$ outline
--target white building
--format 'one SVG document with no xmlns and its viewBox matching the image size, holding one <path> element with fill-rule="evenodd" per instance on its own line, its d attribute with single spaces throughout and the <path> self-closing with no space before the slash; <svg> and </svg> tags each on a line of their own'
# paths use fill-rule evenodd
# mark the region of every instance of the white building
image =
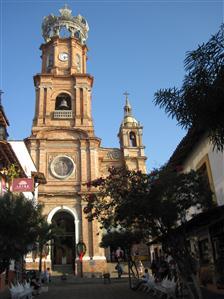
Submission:
<svg viewBox="0 0 224 299">
<path fill-rule="evenodd" d="M 24 142 L 22 141 L 8 141 L 8 142 L 11 146 L 17 158 L 25 173 L 27 177 L 28 178 L 32 178 L 32 174 L 37 172 L 37 170 L 30 155 Z M 34 193 L 30 192 L 25 192 L 23 193 L 25 197 L 29 199 L 33 199 L 37 200 L 38 196 L 38 185 L 36 182 L 35 185 Z"/>
</svg>

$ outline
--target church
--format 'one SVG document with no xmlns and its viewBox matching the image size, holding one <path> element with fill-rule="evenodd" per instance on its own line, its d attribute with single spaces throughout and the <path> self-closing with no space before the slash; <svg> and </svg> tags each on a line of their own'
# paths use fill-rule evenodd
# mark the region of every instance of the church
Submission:
<svg viewBox="0 0 224 299">
<path fill-rule="evenodd" d="M 91 271 L 90 260 L 94 262 L 96 272 L 103 272 L 106 268 L 105 249 L 98 247 L 101 240 L 98 221 L 88 222 L 83 211 L 85 204 L 83 197 L 93 191 L 87 187 L 87 183 L 102 176 L 106 176 L 109 166 L 119 167 L 125 165 L 130 169 L 146 171 L 144 148 L 142 137 L 143 128 L 133 116 L 127 92 L 124 107 L 124 116 L 122 122 L 118 128 L 119 148 L 107 148 L 101 147 L 101 139 L 95 135 L 91 109 L 92 101 L 93 76 L 87 73 L 87 42 L 89 27 L 87 21 L 81 15 L 73 16 L 71 10 L 66 6 L 59 10 L 60 15 L 56 16 L 51 14 L 43 19 L 42 30 L 44 41 L 40 48 L 42 52 L 42 71 L 34 76 L 34 83 L 36 94 L 36 103 L 31 136 L 25 140 L 27 146 L 38 171 L 44 173 L 47 181 L 46 185 L 40 185 L 38 201 L 44 205 L 44 212 L 49 223 L 53 222 L 66 229 L 59 244 L 51 240 L 45 261 L 48 267 L 54 269 L 59 265 L 70 268 L 76 275 L 80 275 L 80 266 L 76 248 L 80 240 L 86 245 L 86 253 L 83 259 L 83 274 Z M 31 269 L 38 261 L 34 257 L 26 263 Z"/>
</svg>

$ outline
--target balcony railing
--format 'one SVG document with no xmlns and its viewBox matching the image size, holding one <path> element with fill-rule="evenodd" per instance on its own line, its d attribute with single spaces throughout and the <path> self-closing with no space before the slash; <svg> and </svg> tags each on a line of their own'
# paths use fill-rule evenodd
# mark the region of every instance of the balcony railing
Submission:
<svg viewBox="0 0 224 299">
<path fill-rule="evenodd" d="M 54 120 L 55 119 L 71 119 L 72 117 L 72 110 L 55 110 L 53 113 Z"/>
</svg>

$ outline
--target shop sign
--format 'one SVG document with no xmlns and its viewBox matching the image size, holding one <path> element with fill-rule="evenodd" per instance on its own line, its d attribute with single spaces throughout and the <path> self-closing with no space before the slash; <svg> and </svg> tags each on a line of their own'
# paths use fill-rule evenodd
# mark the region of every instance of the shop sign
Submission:
<svg viewBox="0 0 224 299">
<path fill-rule="evenodd" d="M 14 180 L 13 178 L 12 188 L 12 192 L 33 192 L 34 190 L 34 182 L 32 178 L 15 178 Z"/>
</svg>

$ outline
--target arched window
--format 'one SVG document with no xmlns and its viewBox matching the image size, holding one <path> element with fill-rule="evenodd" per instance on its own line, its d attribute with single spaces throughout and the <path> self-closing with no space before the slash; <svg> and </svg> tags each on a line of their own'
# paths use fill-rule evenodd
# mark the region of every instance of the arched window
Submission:
<svg viewBox="0 0 224 299">
<path fill-rule="evenodd" d="M 134 132 L 130 132 L 129 135 L 130 142 L 130 146 L 135 147 L 137 146 L 136 137 L 135 133 Z"/>
<path fill-rule="evenodd" d="M 60 28 L 59 34 L 60 38 L 67 38 L 71 36 L 71 34 L 67 27 L 65 26 L 64 26 Z"/>
<path fill-rule="evenodd" d="M 71 110 L 71 98 L 68 94 L 64 93 L 62 93 L 57 96 L 55 106 L 55 110 Z"/>
<path fill-rule="evenodd" d="M 46 67 L 47 65 L 47 72 L 51 72 L 50 71 L 53 66 L 54 60 L 53 53 L 49 53 L 47 56 Z"/>
</svg>

